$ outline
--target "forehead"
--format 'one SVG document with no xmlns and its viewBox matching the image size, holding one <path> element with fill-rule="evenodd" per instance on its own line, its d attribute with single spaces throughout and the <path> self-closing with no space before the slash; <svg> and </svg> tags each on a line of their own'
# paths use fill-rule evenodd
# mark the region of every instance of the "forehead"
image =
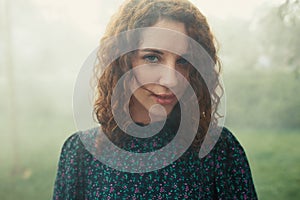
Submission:
<svg viewBox="0 0 300 200">
<path fill-rule="evenodd" d="M 144 29 L 141 34 L 141 39 L 139 47 L 140 49 L 149 48 L 155 48 L 169 51 L 177 54 L 180 55 L 187 53 L 188 49 L 188 37 L 186 29 L 184 24 L 183 23 L 171 20 L 161 20 L 155 24 L 151 27 Z"/>
</svg>

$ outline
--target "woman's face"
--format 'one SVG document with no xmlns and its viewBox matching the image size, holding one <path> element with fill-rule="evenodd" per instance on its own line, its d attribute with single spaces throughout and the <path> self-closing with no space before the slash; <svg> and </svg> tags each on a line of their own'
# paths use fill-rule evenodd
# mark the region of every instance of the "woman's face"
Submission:
<svg viewBox="0 0 300 200">
<path fill-rule="evenodd" d="M 173 39 L 170 37 L 164 38 L 159 34 L 153 34 L 153 32 L 144 32 L 141 37 L 141 44 L 131 60 L 134 73 L 133 84 L 138 85 L 134 91 L 130 103 L 130 113 L 133 121 L 147 124 L 151 122 L 149 115 L 150 114 L 153 121 L 159 121 L 164 119 L 172 110 L 178 101 L 176 95 L 179 99 L 186 89 L 186 83 L 183 79 L 187 78 L 189 63 L 181 56 L 188 53 L 188 43 L 186 39 L 182 37 Z M 176 31 L 181 33 L 187 35 L 186 27 L 183 23 L 167 19 L 162 19 L 152 26 L 155 27 L 169 29 L 172 31 Z M 172 53 L 166 49 L 174 50 L 181 53 L 176 54 Z M 157 47 L 158 46 L 164 48 L 153 48 L 153 46 Z M 154 106 L 158 104 L 163 107 Z"/>
</svg>

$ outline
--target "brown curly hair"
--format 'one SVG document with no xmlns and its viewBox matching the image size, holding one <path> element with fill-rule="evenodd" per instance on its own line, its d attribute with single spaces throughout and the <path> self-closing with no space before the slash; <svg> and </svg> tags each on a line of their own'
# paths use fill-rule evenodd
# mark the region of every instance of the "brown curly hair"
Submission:
<svg viewBox="0 0 300 200">
<path fill-rule="evenodd" d="M 216 42 L 205 17 L 192 3 L 187 0 L 127 0 L 119 9 L 115 15 L 113 15 L 101 40 L 97 56 L 99 61 L 95 67 L 96 82 L 96 96 L 94 106 L 94 112 L 98 122 L 101 124 L 102 129 L 109 137 L 118 139 L 118 134 L 113 131 L 118 127 L 112 114 L 111 101 L 113 89 L 122 75 L 131 69 L 131 59 L 132 52 L 122 55 L 106 66 L 111 54 L 118 51 L 115 43 L 108 39 L 128 30 L 133 30 L 138 28 L 151 27 L 157 22 L 162 19 L 168 19 L 184 23 L 189 37 L 190 37 L 200 44 L 209 55 L 214 63 L 211 69 L 205 69 L 208 74 L 210 83 L 205 83 L 202 76 L 198 73 L 196 69 L 189 70 L 189 81 L 197 97 L 200 110 L 201 111 L 198 131 L 192 146 L 199 148 L 207 132 L 209 125 L 217 126 L 218 120 L 220 116 L 217 111 L 221 96 L 223 95 L 223 89 L 219 81 L 220 67 L 220 62 L 217 53 Z"/>
</svg>

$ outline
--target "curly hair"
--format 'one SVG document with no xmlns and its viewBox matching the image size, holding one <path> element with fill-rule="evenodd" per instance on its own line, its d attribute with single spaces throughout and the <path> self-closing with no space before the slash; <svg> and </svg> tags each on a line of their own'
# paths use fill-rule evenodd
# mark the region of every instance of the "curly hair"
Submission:
<svg viewBox="0 0 300 200">
<path fill-rule="evenodd" d="M 114 131 L 117 126 L 112 111 L 111 102 L 113 89 L 122 75 L 131 69 L 131 60 L 132 52 L 122 55 L 106 66 L 104 63 L 108 63 L 109 55 L 113 52 L 118 51 L 114 42 L 109 42 L 109 38 L 117 35 L 123 32 L 140 28 L 151 27 L 157 22 L 162 19 L 168 19 L 184 23 L 189 37 L 190 37 L 200 44 L 209 55 L 214 64 L 210 69 L 205 69 L 208 73 L 210 83 L 206 84 L 201 75 L 196 69 L 192 68 L 189 72 L 189 81 L 197 97 L 200 111 L 201 111 L 198 131 L 195 138 L 192 146 L 199 148 L 205 136 L 210 125 L 217 126 L 218 120 L 220 116 L 217 111 L 220 100 L 223 93 L 223 89 L 219 81 L 220 67 L 220 62 L 217 54 L 216 41 L 212 33 L 205 17 L 192 3 L 187 0 L 127 0 L 112 17 L 100 42 L 100 47 L 97 54 L 99 63 L 95 66 L 96 84 L 96 96 L 94 106 L 94 112 L 97 120 L 101 125 L 102 129 L 109 137 L 116 138 L 120 137 Z"/>
</svg>

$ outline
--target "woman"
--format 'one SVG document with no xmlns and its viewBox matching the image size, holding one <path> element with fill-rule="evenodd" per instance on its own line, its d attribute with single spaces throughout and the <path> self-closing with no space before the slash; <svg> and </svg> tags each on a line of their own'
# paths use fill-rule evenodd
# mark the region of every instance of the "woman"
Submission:
<svg viewBox="0 0 300 200">
<path fill-rule="evenodd" d="M 213 36 L 205 18 L 196 7 L 186 0 L 129 0 L 124 3 L 112 18 L 102 39 L 98 53 L 98 63 L 95 68 L 95 75 L 97 82 L 97 91 L 94 109 L 97 120 L 101 126 L 90 130 L 76 133 L 67 139 L 62 149 L 54 191 L 53 199 L 245 199 L 257 199 L 249 166 L 244 150 L 228 129 L 218 127 L 218 121 L 221 117 L 217 110 L 220 101 L 222 89 L 219 79 L 219 62 Z M 208 149 L 203 155 L 203 150 Z"/>
</svg>

